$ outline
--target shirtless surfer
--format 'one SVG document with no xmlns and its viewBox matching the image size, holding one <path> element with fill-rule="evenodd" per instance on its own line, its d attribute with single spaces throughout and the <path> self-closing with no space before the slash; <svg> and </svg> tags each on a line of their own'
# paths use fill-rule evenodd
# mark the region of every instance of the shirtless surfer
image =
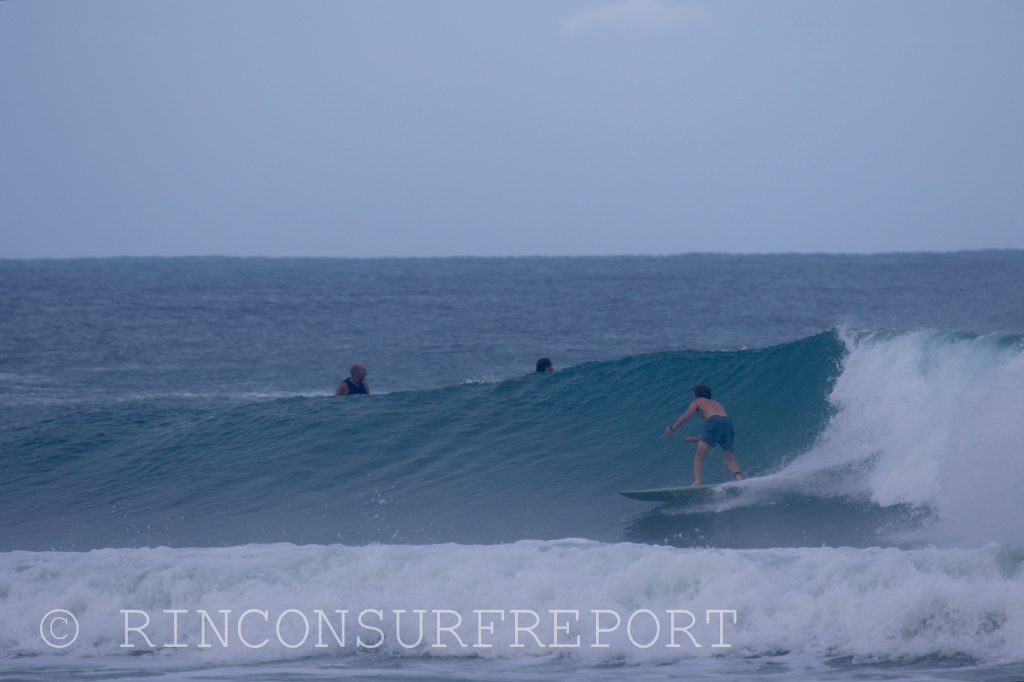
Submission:
<svg viewBox="0 0 1024 682">
<path fill-rule="evenodd" d="M 350 367 L 350 377 L 344 380 L 339 386 L 335 394 L 336 396 L 360 394 L 370 394 L 369 386 L 363 381 L 368 373 L 364 365 L 357 362 Z"/>
<path fill-rule="evenodd" d="M 694 462 L 695 486 L 699 485 L 703 458 L 708 449 L 718 444 L 722 445 L 724 461 L 736 480 L 742 479 L 739 467 L 733 457 L 733 440 L 734 436 L 733 425 L 724 408 L 719 402 L 711 399 L 711 389 L 702 383 L 694 388 L 695 398 L 685 413 L 671 426 L 666 429 L 663 437 L 669 436 L 696 413 L 706 421 L 705 429 L 700 437 L 684 437 L 685 442 L 699 442 Z"/>
</svg>

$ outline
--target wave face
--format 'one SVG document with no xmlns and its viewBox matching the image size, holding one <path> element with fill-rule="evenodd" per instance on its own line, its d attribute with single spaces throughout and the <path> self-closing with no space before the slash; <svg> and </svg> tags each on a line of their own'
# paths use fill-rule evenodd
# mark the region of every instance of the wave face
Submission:
<svg viewBox="0 0 1024 682">
<path fill-rule="evenodd" d="M 580 365 L 549 375 L 530 375 L 505 381 L 350 398 L 288 398 L 230 407 L 130 404 L 113 409 L 84 409 L 62 418 L 0 431 L 8 472 L 0 484 L 5 519 L 3 549 L 51 550 L 144 546 L 215 546 L 263 542 L 320 543 L 497 543 L 566 537 L 716 547 L 865 546 L 895 543 L 1021 541 L 1019 492 L 1024 476 L 1019 444 L 1024 442 L 1024 360 L 1019 337 L 928 332 L 860 335 L 830 332 L 761 350 L 664 352 Z M 686 408 L 697 382 L 710 384 L 736 423 L 736 456 L 750 482 L 697 507 L 654 506 L 621 498 L 615 491 L 690 483 L 693 448 L 679 436 L 699 433 L 702 423 L 687 424 L 683 434 L 661 439 L 661 432 Z M 716 450 L 705 461 L 705 482 L 726 482 L 728 474 Z"/>
</svg>

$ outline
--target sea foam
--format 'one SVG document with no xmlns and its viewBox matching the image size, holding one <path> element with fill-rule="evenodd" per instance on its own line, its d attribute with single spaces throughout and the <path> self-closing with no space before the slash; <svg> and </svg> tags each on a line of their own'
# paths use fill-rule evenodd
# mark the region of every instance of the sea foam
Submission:
<svg viewBox="0 0 1024 682">
<path fill-rule="evenodd" d="M 580 642 L 580 648 L 560 648 L 555 652 L 592 664 L 611 659 L 658 661 L 719 655 L 742 656 L 797 654 L 852 657 L 867 661 L 966 656 L 985 663 L 1024 659 L 1024 582 L 1019 571 L 1024 553 L 1016 547 L 992 545 L 972 550 L 831 549 L 713 550 L 567 540 L 490 546 L 298 546 L 287 544 L 201 549 L 114 549 L 77 553 L 7 553 L 0 556 L 0 646 L 7 655 L 55 653 L 40 637 L 41 618 L 52 609 L 66 609 L 76 616 L 82 630 L 76 642 L 62 651 L 69 656 L 102 656 L 148 651 L 186 663 L 200 661 L 226 663 L 371 652 L 368 646 L 356 647 L 357 635 L 378 655 L 480 656 L 505 658 L 551 654 L 554 642 Z M 516 610 L 538 614 L 537 640 L 512 628 Z M 614 611 L 622 621 L 619 628 L 596 637 L 596 610 Z M 408 649 L 395 638 L 395 610 L 402 610 L 401 637 L 405 645 L 417 642 L 417 610 L 426 610 L 423 642 Z M 338 610 L 347 610 L 344 649 L 318 621 L 322 610 L 340 634 Z M 669 633 L 669 610 L 693 613 L 690 633 Z M 243 633 L 248 642 L 269 641 L 262 648 L 247 648 L 238 639 L 237 619 L 251 608 L 267 614 L 247 615 Z M 124 610 L 131 610 L 129 625 L 140 626 L 147 613 L 149 646 L 136 632 L 126 632 Z M 479 639 L 477 610 L 499 610 L 481 622 L 495 625 Z M 445 627 L 454 626 L 465 647 L 447 630 L 437 639 L 437 610 Z M 364 623 L 381 628 L 384 638 L 357 623 L 366 610 Z M 180 610 L 176 641 L 170 611 Z M 692 617 L 679 613 L 676 628 L 689 625 Z M 599 624 L 611 629 L 616 617 L 606 614 Z M 520 624 L 528 627 L 535 618 L 525 613 Z M 645 609 L 636 618 L 627 633 L 627 618 Z M 311 629 L 303 639 L 303 614 Z M 203 625 L 200 608 L 211 616 Z"/>
<path fill-rule="evenodd" d="M 815 447 L 780 472 L 781 477 L 799 480 L 818 494 L 866 495 L 877 505 L 927 507 L 935 511 L 939 521 L 918 537 L 943 544 L 974 547 L 991 541 L 1024 543 L 1024 530 L 1019 523 L 1024 510 L 1024 382 L 1024 356 L 1018 339 L 995 335 L 973 336 L 933 332 L 844 336 L 849 352 L 829 398 L 836 411 Z"/>
</svg>

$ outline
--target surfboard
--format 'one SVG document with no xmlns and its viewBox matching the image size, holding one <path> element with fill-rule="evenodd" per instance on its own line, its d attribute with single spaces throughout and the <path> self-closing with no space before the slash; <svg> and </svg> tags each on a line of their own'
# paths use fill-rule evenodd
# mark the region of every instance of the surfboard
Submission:
<svg viewBox="0 0 1024 682">
<path fill-rule="evenodd" d="M 705 494 L 718 487 L 723 484 L 701 484 L 703 485 L 644 490 L 624 491 L 619 491 L 619 494 L 629 498 L 645 501 L 672 501 L 690 499 Z"/>
</svg>

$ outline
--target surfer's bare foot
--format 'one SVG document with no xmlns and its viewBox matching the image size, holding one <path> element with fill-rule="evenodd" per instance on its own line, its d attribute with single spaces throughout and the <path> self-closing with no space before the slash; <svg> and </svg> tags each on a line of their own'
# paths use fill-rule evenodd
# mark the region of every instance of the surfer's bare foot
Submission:
<svg viewBox="0 0 1024 682">
<path fill-rule="evenodd" d="M 734 480 L 743 480 L 743 478 L 740 472 L 738 471 L 733 473 L 733 476 Z"/>
<path fill-rule="evenodd" d="M 692 485 L 693 486 L 699 486 L 700 484 L 700 482 L 698 478 Z"/>
</svg>

